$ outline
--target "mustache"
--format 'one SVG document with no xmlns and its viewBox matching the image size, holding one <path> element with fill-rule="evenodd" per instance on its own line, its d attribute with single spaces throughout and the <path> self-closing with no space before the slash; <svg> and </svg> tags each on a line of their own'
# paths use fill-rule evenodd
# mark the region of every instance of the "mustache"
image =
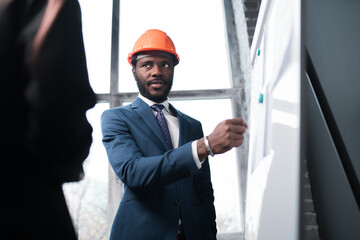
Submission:
<svg viewBox="0 0 360 240">
<path fill-rule="evenodd" d="M 148 87 L 149 86 L 152 84 L 159 84 L 159 83 L 163 84 L 167 84 L 167 82 L 161 78 L 158 78 L 151 80 L 146 83 Z"/>
</svg>

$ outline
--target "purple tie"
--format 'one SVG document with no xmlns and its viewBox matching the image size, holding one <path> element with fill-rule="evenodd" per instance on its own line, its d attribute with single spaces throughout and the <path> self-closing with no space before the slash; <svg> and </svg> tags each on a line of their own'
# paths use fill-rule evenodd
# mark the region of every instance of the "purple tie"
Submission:
<svg viewBox="0 0 360 240">
<path fill-rule="evenodd" d="M 157 112 L 156 117 L 159 125 L 165 138 L 166 142 L 170 149 L 174 148 L 173 147 L 171 140 L 171 138 L 166 120 L 162 112 L 162 110 L 164 107 L 163 105 L 155 104 L 150 107 Z"/>
</svg>

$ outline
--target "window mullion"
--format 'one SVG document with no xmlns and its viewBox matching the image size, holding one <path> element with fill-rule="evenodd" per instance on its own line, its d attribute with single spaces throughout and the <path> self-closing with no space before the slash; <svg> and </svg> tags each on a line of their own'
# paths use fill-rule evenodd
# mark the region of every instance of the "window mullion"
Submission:
<svg viewBox="0 0 360 240">
<path fill-rule="evenodd" d="M 119 23 L 119 18 L 120 0 L 113 0 L 113 7 L 112 28 L 111 49 L 111 65 L 110 86 L 110 93 L 111 97 L 110 102 L 110 107 L 113 107 L 119 104 L 119 103 L 115 97 L 115 99 L 113 98 L 114 94 L 118 92 L 119 80 L 119 29 L 120 21 Z"/>
</svg>

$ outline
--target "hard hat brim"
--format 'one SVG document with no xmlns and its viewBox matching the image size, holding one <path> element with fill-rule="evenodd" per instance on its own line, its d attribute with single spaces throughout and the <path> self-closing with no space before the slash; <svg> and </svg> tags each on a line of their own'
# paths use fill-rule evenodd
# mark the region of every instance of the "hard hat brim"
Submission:
<svg viewBox="0 0 360 240">
<path fill-rule="evenodd" d="M 128 54 L 128 61 L 131 66 L 133 65 L 132 63 L 134 55 L 138 54 L 136 53 L 151 51 L 160 51 L 172 54 L 176 58 L 177 62 L 174 64 L 177 65 L 179 63 L 180 59 L 177 53 L 174 51 L 168 49 L 156 48 L 143 48 L 137 51 L 134 51 Z"/>
</svg>

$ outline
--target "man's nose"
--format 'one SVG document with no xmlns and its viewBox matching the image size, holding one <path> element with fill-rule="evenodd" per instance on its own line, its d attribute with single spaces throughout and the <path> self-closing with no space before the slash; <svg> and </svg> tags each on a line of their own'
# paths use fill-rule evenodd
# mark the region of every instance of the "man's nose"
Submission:
<svg viewBox="0 0 360 240">
<path fill-rule="evenodd" d="M 152 71 L 152 76 L 160 76 L 162 75 L 162 71 L 160 66 L 156 64 L 154 64 Z"/>
</svg>

